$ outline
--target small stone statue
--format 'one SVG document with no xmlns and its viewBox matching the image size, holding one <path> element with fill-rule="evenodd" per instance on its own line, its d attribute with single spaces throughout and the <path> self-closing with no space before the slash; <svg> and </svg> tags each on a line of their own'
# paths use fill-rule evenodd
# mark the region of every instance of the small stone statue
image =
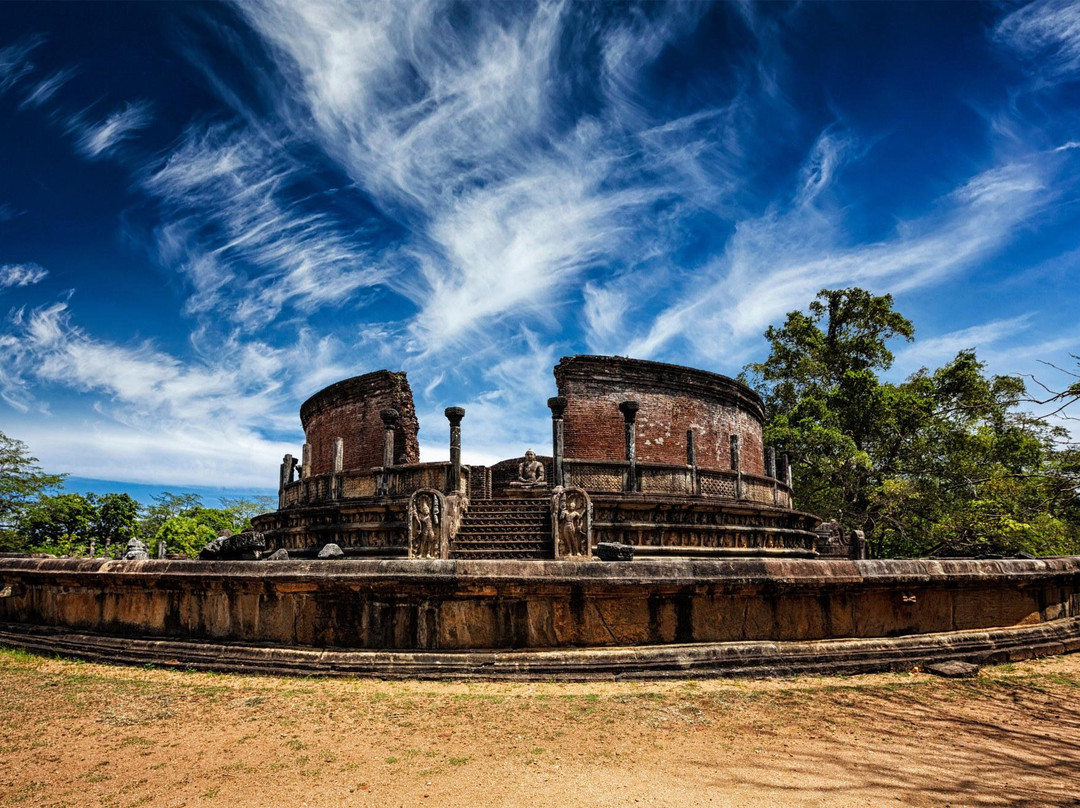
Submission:
<svg viewBox="0 0 1080 808">
<path fill-rule="evenodd" d="M 561 493 L 559 497 L 559 504 L 557 516 L 558 526 L 559 548 L 561 556 L 577 556 L 588 555 L 587 536 L 585 521 L 586 504 L 583 496 L 575 491 Z"/>
<path fill-rule="evenodd" d="M 510 483 L 511 486 L 528 488 L 546 486 L 546 474 L 544 464 L 536 459 L 535 452 L 530 448 L 525 454 L 524 460 L 518 465 L 518 478 Z"/>
<path fill-rule="evenodd" d="M 133 537 L 128 542 L 125 549 L 124 560 L 149 560 L 150 557 L 146 545 L 138 539 Z"/>
<path fill-rule="evenodd" d="M 413 518 L 416 524 L 415 534 L 416 538 L 415 555 L 422 558 L 439 558 L 439 526 L 441 519 L 438 500 L 430 494 L 422 494 L 417 496 Z"/>
</svg>

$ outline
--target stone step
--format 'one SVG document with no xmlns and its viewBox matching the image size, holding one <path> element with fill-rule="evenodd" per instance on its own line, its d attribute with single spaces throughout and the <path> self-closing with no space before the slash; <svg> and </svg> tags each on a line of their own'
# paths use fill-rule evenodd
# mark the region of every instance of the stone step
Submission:
<svg viewBox="0 0 1080 808">
<path fill-rule="evenodd" d="M 491 543 L 502 541 L 540 543 L 552 541 L 550 533 L 544 532 L 508 534 L 502 533 L 478 533 L 458 534 L 454 540 L 454 545 L 475 542 Z"/>
<path fill-rule="evenodd" d="M 474 542 L 476 543 L 456 544 L 452 547 L 452 554 L 462 552 L 491 552 L 516 551 L 542 553 L 549 553 L 552 549 L 551 543 L 535 542 Z"/>
<path fill-rule="evenodd" d="M 468 560 L 524 559 L 548 559 L 552 557 L 551 553 L 542 553 L 525 550 L 501 550 L 497 551 L 491 550 L 480 550 L 476 551 L 456 551 L 451 554 L 451 559 Z"/>
</svg>

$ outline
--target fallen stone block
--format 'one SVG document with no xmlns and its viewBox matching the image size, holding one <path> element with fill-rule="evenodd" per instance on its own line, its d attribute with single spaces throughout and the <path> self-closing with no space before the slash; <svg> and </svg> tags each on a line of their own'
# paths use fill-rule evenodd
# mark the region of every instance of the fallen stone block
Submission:
<svg viewBox="0 0 1080 808">
<path fill-rule="evenodd" d="M 928 663 L 922 667 L 925 672 L 934 675 L 946 678 L 972 678 L 978 675 L 979 669 L 978 665 L 957 660 L 946 660 L 944 661 Z"/>
<path fill-rule="evenodd" d="M 634 554 L 634 546 L 617 543 L 601 542 L 596 545 L 594 552 L 595 556 L 601 560 L 606 561 L 632 561 Z"/>
</svg>

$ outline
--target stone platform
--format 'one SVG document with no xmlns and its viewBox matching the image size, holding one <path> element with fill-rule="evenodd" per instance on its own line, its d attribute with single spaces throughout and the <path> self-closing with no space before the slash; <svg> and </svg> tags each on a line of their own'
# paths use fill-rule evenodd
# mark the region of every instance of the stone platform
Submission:
<svg viewBox="0 0 1080 808">
<path fill-rule="evenodd" d="M 382 676 L 606 677 L 693 676 L 891 669 L 945 657 L 986 661 L 1076 650 L 1080 645 L 1080 557 L 1029 560 L 949 560 L 833 561 L 786 559 L 691 560 L 676 559 L 624 562 L 399 560 L 218 562 L 0 559 L 0 642 L 98 659 L 265 672 L 362 674 Z"/>
</svg>

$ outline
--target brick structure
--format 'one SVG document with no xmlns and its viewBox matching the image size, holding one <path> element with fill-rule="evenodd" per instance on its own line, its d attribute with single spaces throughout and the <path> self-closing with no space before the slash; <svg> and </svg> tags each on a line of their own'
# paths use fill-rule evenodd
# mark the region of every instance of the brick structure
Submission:
<svg viewBox="0 0 1080 808">
<path fill-rule="evenodd" d="M 318 392 L 302 404 L 300 415 L 307 442 L 310 447 L 310 468 L 304 469 L 305 477 L 334 472 L 333 459 L 334 443 L 337 438 L 343 439 L 343 470 L 382 467 L 384 458 L 384 421 L 381 414 L 382 410 L 397 410 L 398 416 L 394 431 L 394 465 L 414 464 L 419 462 L 418 427 L 411 390 L 404 372 L 393 373 L 384 369 L 338 382 Z"/>
<path fill-rule="evenodd" d="M 765 469 L 762 427 L 765 415 L 761 398 L 744 384 L 718 374 L 669 364 L 604 356 L 565 356 L 554 369 L 559 395 L 565 399 L 564 430 L 565 458 L 617 462 L 625 459 L 624 418 L 618 407 L 626 400 L 638 403 L 635 419 L 637 462 L 688 465 L 688 432 L 693 432 L 696 466 L 708 470 L 732 470 L 731 435 L 740 437 L 742 471 L 763 476 Z"/>
<path fill-rule="evenodd" d="M 306 437 L 302 474 L 295 476 L 295 457 L 287 454 L 281 466 L 278 512 L 257 517 L 253 523 L 272 546 L 302 557 L 314 556 L 322 545 L 333 541 L 350 557 L 416 557 L 415 535 L 429 535 L 438 525 L 442 558 L 553 558 L 556 552 L 553 530 L 573 528 L 580 541 L 564 542 L 587 557 L 600 541 L 632 545 L 637 556 L 756 557 L 815 557 L 817 517 L 793 509 L 785 455 L 767 454 L 762 444 L 763 404 L 755 392 L 731 378 L 686 367 L 617 357 L 577 356 L 563 358 L 554 370 L 559 395 L 547 400 L 552 413 L 551 456 L 536 442 L 543 475 L 521 455 L 485 467 L 460 465 L 460 452 L 473 423 L 461 407 L 447 406 L 451 462 L 418 463 L 416 410 L 405 374 L 382 370 L 338 382 L 313 395 L 300 409 Z M 410 500 L 420 492 L 436 507 L 410 509 Z M 430 555 L 436 545 L 429 541 L 418 555 Z"/>
</svg>

